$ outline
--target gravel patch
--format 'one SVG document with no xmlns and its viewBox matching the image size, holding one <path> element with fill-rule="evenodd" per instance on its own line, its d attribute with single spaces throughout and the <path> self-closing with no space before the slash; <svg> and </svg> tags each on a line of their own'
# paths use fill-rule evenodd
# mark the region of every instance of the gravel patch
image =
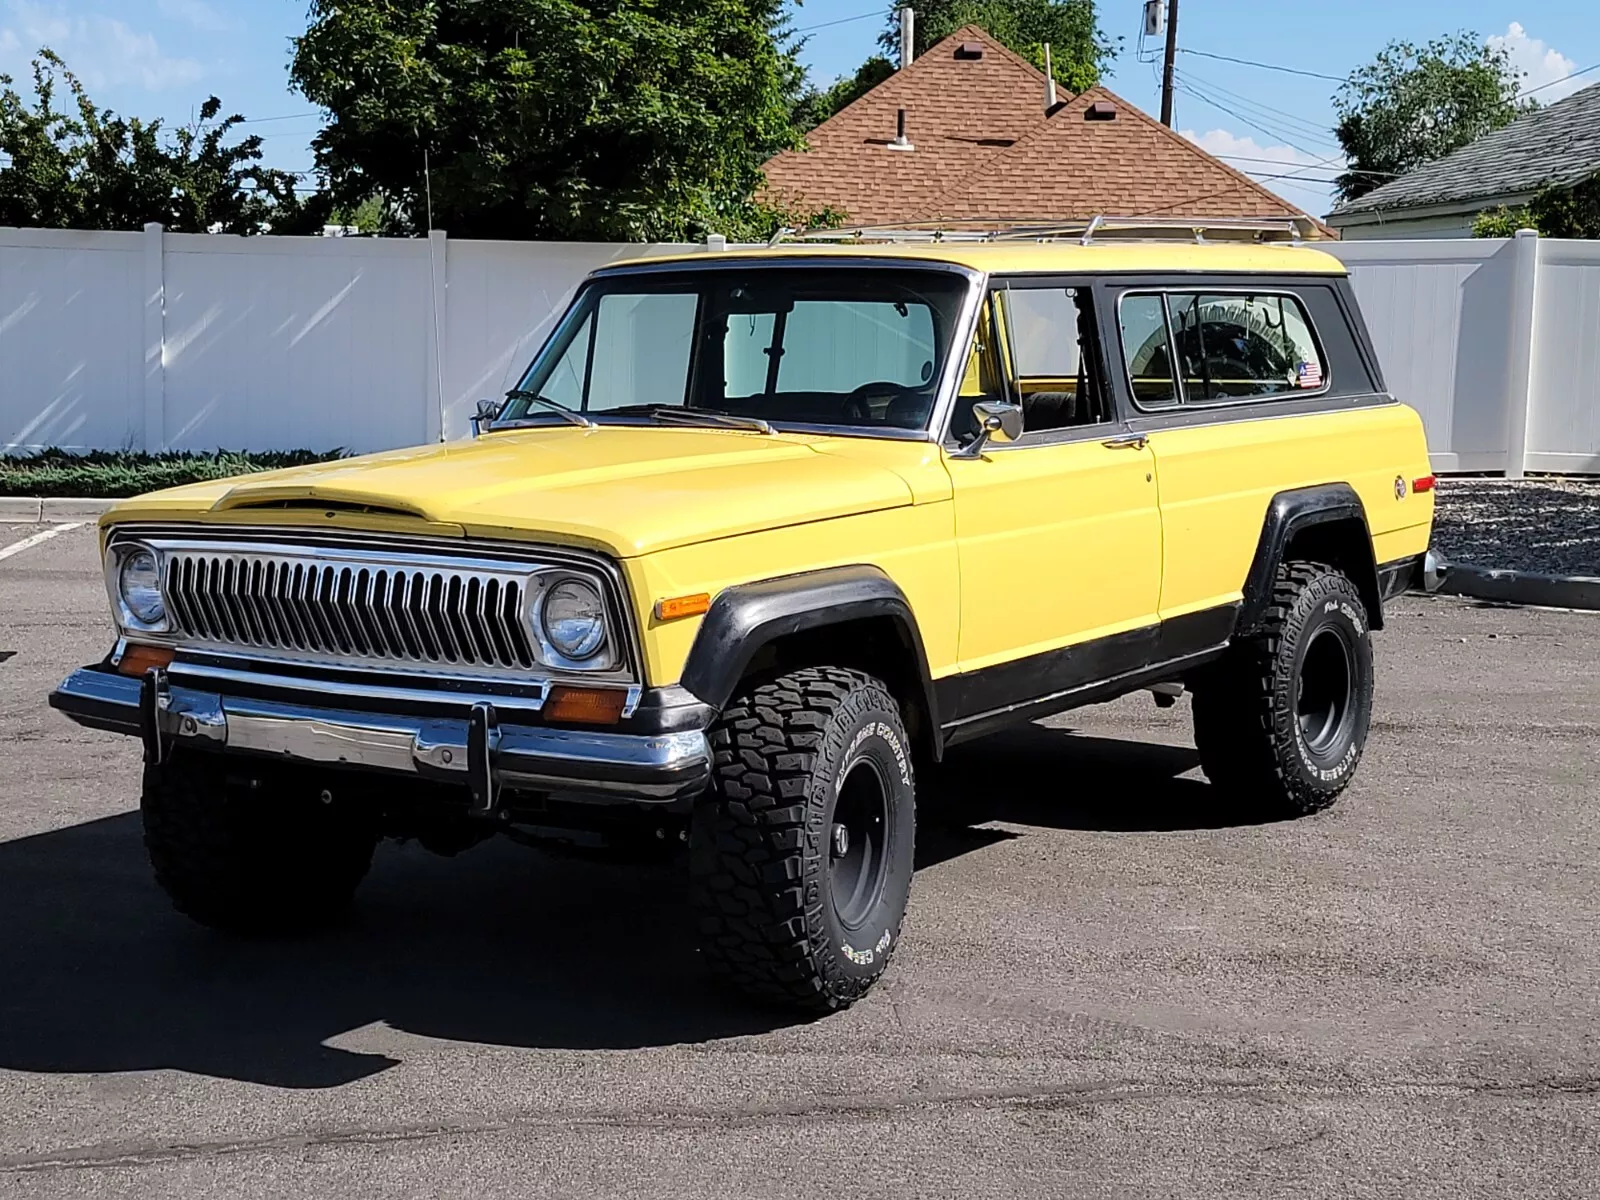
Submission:
<svg viewBox="0 0 1600 1200">
<path fill-rule="evenodd" d="M 1448 560 L 1488 567 L 1561 575 L 1600 576 L 1600 481 L 1549 477 L 1512 480 L 1493 478 L 1441 478 L 1439 484 L 1432 542 L 1434 549 Z"/>
</svg>

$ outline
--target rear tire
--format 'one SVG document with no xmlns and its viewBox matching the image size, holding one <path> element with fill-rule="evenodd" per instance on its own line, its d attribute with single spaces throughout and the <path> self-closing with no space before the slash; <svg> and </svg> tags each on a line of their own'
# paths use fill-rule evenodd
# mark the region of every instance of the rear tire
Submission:
<svg viewBox="0 0 1600 1200">
<path fill-rule="evenodd" d="M 314 775 L 190 754 L 145 769 L 141 806 L 146 846 L 157 880 L 178 911 L 204 925 L 224 931 L 261 934 L 303 930 L 328 923 L 344 912 L 369 868 L 378 837 L 377 822 L 358 798 L 340 798 L 338 780 L 331 781 L 326 804 L 323 786 Z"/>
<path fill-rule="evenodd" d="M 1211 782 L 1265 816 L 1301 816 L 1333 804 L 1352 779 L 1367 740 L 1372 708 L 1373 670 L 1368 615 L 1356 585 L 1337 569 L 1318 563 L 1292 562 L 1280 565 L 1260 632 L 1240 640 L 1196 683 L 1193 703 L 1194 731 L 1203 769 Z"/>
<path fill-rule="evenodd" d="M 731 701 L 710 734 L 714 756 L 713 783 L 695 807 L 691 840 L 691 875 L 704 952 L 715 974 L 754 997 L 817 1011 L 841 1010 L 861 998 L 882 975 L 898 942 L 912 877 L 915 818 L 911 743 L 896 702 L 883 683 L 860 672 L 812 666 L 752 687 Z"/>
</svg>

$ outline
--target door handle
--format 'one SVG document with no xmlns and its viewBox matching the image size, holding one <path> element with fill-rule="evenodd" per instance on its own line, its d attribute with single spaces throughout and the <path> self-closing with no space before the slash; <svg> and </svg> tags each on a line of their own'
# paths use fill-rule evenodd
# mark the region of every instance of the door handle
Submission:
<svg viewBox="0 0 1600 1200">
<path fill-rule="evenodd" d="M 1141 433 L 1134 433 L 1120 436 L 1103 441 L 1103 446 L 1115 449 L 1130 449 L 1141 450 L 1145 448 L 1148 443 L 1148 436 Z"/>
</svg>

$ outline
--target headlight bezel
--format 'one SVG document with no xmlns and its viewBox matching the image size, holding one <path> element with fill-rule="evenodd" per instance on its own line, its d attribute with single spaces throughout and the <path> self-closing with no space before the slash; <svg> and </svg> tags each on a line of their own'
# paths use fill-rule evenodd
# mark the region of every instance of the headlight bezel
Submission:
<svg viewBox="0 0 1600 1200">
<path fill-rule="evenodd" d="M 136 539 L 114 543 L 106 554 L 105 568 L 106 584 L 116 622 L 123 633 L 161 635 L 172 633 L 171 605 L 167 595 L 164 557 L 157 548 Z M 148 555 L 154 565 L 154 587 L 160 610 L 160 616 L 153 619 L 142 616 L 129 600 L 123 581 L 128 567 L 135 558 Z"/>
<path fill-rule="evenodd" d="M 538 647 L 538 655 L 548 667 L 569 671 L 595 672 L 614 668 L 617 655 L 617 639 L 614 619 L 604 586 L 599 580 L 572 571 L 562 571 L 545 576 L 530 608 L 528 622 Z M 548 625 L 548 606 L 553 598 L 562 588 L 575 587 L 586 589 L 592 596 L 599 615 L 599 636 L 592 646 L 581 654 L 571 653 L 563 650 Z"/>
</svg>

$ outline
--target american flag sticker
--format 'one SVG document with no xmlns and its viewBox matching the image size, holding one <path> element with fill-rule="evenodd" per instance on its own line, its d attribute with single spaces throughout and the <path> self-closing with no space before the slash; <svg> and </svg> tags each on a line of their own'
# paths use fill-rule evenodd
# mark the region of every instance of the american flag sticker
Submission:
<svg viewBox="0 0 1600 1200">
<path fill-rule="evenodd" d="M 1321 387 L 1323 383 L 1322 371 L 1319 363 L 1312 361 L 1303 361 L 1298 364 L 1297 371 L 1297 384 L 1300 389 L 1316 389 Z"/>
</svg>

